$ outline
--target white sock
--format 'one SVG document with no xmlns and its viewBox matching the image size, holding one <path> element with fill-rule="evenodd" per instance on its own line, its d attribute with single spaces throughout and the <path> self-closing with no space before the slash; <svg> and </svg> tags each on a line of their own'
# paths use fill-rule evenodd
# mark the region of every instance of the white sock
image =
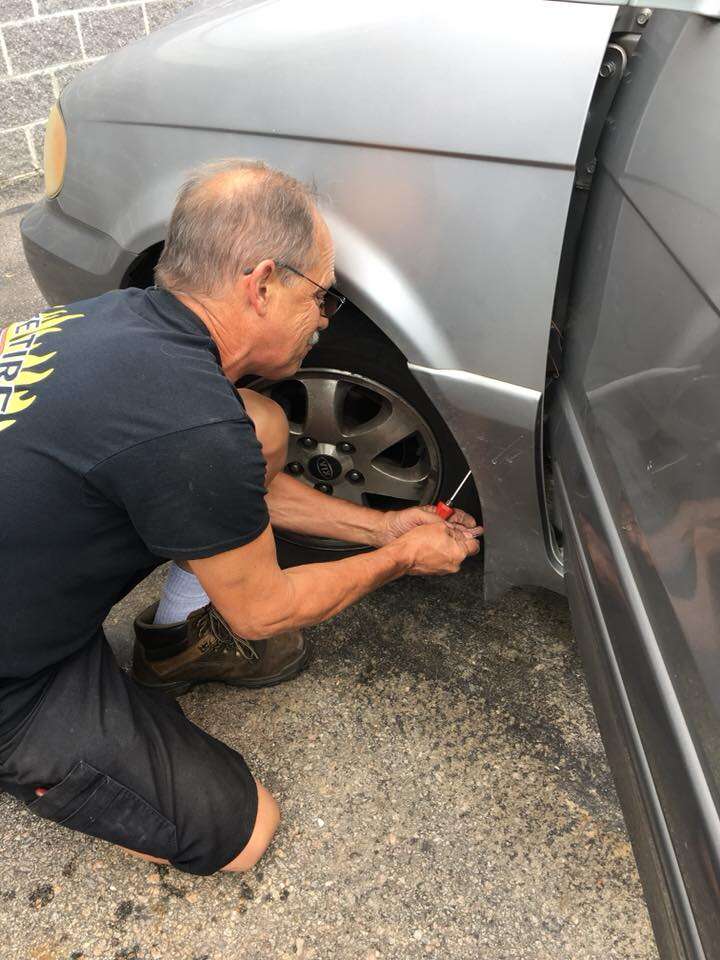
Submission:
<svg viewBox="0 0 720 960">
<path fill-rule="evenodd" d="M 196 576 L 172 563 L 165 582 L 154 622 L 158 624 L 168 624 L 175 623 L 185 620 L 189 613 L 209 603 L 209 599 Z"/>
</svg>

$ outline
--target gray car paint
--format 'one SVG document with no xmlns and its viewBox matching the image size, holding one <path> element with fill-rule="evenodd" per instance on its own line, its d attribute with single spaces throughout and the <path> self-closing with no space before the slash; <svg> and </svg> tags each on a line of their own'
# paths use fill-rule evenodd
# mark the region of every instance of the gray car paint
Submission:
<svg viewBox="0 0 720 960">
<path fill-rule="evenodd" d="M 200 161 L 231 155 L 256 156 L 318 186 L 336 243 L 338 287 L 393 340 L 451 428 L 470 464 L 481 499 L 486 530 L 486 588 L 491 595 L 518 582 L 563 587 L 543 533 L 538 482 L 538 426 L 552 304 L 579 143 L 598 70 L 614 18 L 614 9 L 530 0 L 514 3 L 511 29 L 505 5 L 422 0 L 411 5 L 370 0 L 356 6 L 323 0 L 279 0 L 254 4 L 232 2 L 206 7 L 108 58 L 73 81 L 61 98 L 69 136 L 68 169 L 60 197 L 28 215 L 23 228 L 40 286 L 56 299 L 68 300 L 118 285 L 132 257 L 163 238 L 176 191 L 187 170 Z M 63 222 L 61 243 L 53 234 Z"/>
<path fill-rule="evenodd" d="M 720 24 L 698 18 L 656 13 L 630 66 L 631 83 L 625 85 L 604 136 L 571 303 L 560 400 L 555 412 L 555 452 L 564 507 L 571 607 L 592 680 L 595 703 L 633 837 L 662 956 L 720 957 L 720 735 L 720 288 L 717 265 L 720 242 L 720 168 L 716 160 L 720 132 Z M 623 759 L 621 724 L 634 746 Z"/>
</svg>

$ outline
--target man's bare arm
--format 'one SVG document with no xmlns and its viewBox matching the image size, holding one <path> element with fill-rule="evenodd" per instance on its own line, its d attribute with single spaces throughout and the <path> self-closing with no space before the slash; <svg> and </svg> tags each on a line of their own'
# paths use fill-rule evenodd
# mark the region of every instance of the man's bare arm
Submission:
<svg viewBox="0 0 720 960">
<path fill-rule="evenodd" d="M 476 540 L 466 539 L 442 523 L 418 527 L 378 550 L 334 562 L 306 565 L 284 570 L 278 568 L 273 537 L 270 526 L 252 543 L 211 557 L 188 561 L 189 567 L 198 578 L 214 604 L 236 633 L 248 639 L 259 639 L 326 620 L 374 589 L 405 574 L 438 574 L 456 572 L 465 558 L 479 550 Z"/>
<path fill-rule="evenodd" d="M 280 473 L 271 482 L 266 499 L 273 528 L 314 536 L 325 537 L 378 547 L 388 543 L 419 525 L 443 522 L 431 506 L 415 507 L 384 512 L 358 505 L 334 496 L 328 496 L 313 489 L 296 478 Z M 483 532 L 472 516 L 457 507 L 448 523 L 469 538 L 475 538 Z"/>
<path fill-rule="evenodd" d="M 334 496 L 329 496 L 313 489 L 301 481 L 284 473 L 278 473 L 269 486 L 266 500 L 273 528 L 288 530 L 298 533 L 344 540 L 359 544 L 379 546 L 386 541 L 383 535 L 385 516 L 384 512 L 361 506 Z"/>
</svg>

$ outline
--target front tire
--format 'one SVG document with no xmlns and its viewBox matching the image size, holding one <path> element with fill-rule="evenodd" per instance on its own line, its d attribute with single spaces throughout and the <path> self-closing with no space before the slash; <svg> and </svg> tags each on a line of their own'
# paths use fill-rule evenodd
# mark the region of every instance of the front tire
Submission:
<svg viewBox="0 0 720 960">
<path fill-rule="evenodd" d="M 385 511 L 430 503 L 450 495 L 469 468 L 448 428 L 408 369 L 404 356 L 368 321 L 350 307 L 340 323 L 336 320 L 309 354 L 295 377 L 280 381 L 257 380 L 247 385 L 273 398 L 284 408 L 291 425 L 287 471 L 329 494 Z M 281 566 L 327 561 L 351 555 L 364 549 L 347 543 L 280 532 L 275 534 Z M 467 483 L 456 504 L 480 519 L 480 507 L 474 487 Z"/>
</svg>

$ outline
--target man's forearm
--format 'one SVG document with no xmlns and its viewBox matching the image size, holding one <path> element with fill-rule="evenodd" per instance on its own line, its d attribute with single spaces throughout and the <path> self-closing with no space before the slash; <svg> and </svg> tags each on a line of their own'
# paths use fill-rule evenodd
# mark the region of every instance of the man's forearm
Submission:
<svg viewBox="0 0 720 960">
<path fill-rule="evenodd" d="M 236 608 L 234 591 L 227 591 L 226 598 L 216 591 L 214 601 L 233 629 L 240 635 L 253 640 L 316 624 L 328 619 L 375 589 L 409 572 L 413 565 L 413 558 L 407 544 L 398 540 L 380 549 L 333 562 L 303 565 L 278 572 L 265 591 L 254 593 L 254 600 L 249 602 L 247 596 L 242 604 Z"/>
<path fill-rule="evenodd" d="M 456 573 L 464 559 L 479 551 L 477 541 L 441 521 L 412 525 L 378 549 L 337 561 L 306 565 L 283 570 L 278 566 L 272 529 L 269 524 L 259 536 L 245 545 L 207 557 L 190 560 L 189 564 L 217 608 L 238 635 L 251 640 L 257 640 L 326 620 L 378 587 L 407 573 L 418 575 Z"/>
<path fill-rule="evenodd" d="M 301 481 L 286 474 L 278 473 L 270 484 L 266 498 L 272 527 L 303 534 L 345 540 L 355 543 L 377 546 L 381 543 L 380 535 L 384 516 L 383 512 L 364 507 L 314 490 Z"/>
<path fill-rule="evenodd" d="M 379 587 L 406 574 L 412 565 L 401 543 L 397 542 L 378 550 L 322 565 L 315 564 L 296 567 L 283 572 L 291 580 L 296 601 L 293 616 L 296 627 L 304 627 L 324 621 Z"/>
</svg>

